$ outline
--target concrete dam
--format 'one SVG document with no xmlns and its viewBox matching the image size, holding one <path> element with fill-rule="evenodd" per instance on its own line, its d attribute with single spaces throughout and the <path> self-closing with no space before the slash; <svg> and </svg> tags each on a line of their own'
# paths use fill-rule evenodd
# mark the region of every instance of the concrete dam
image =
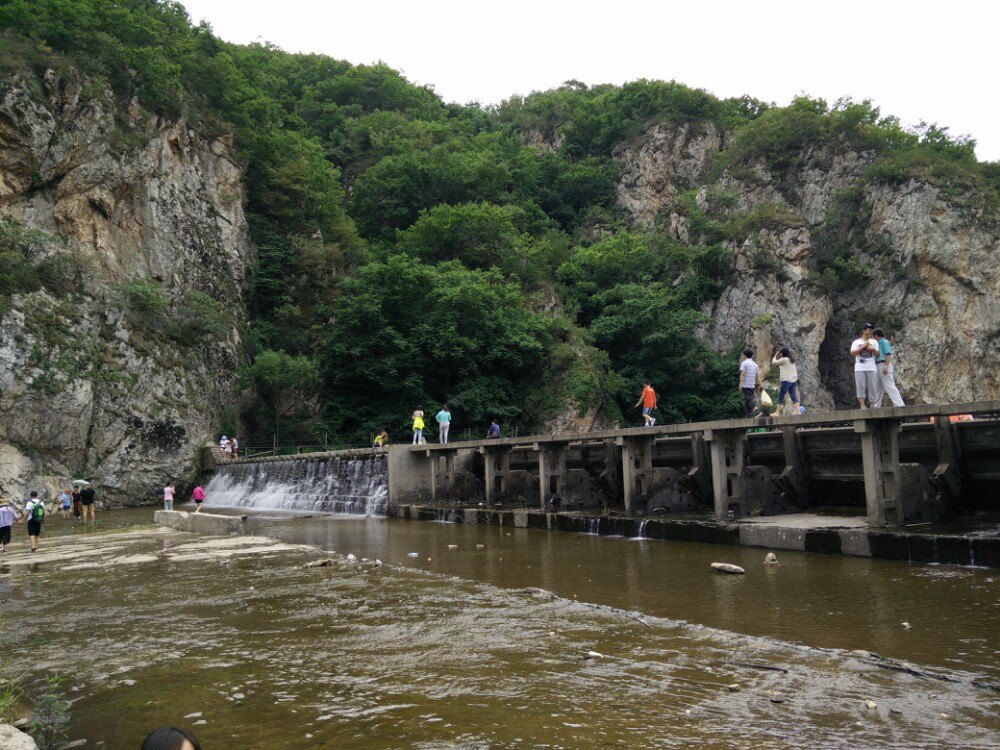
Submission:
<svg viewBox="0 0 1000 750">
<path fill-rule="evenodd" d="M 542 435 L 438 444 L 410 445 L 294 456 L 243 459 L 220 466 L 207 489 L 209 504 L 260 509 L 350 513 L 523 526 L 631 536 L 702 541 L 972 565 L 1000 566 L 1000 402 L 991 401 L 679 424 L 565 435 Z M 952 421 L 952 415 L 972 415 L 973 421 Z M 986 517 L 986 524 L 962 523 Z"/>
</svg>

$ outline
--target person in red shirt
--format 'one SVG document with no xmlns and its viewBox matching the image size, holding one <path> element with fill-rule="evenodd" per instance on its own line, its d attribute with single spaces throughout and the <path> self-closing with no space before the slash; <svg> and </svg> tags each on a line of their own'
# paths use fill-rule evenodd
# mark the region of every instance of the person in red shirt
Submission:
<svg viewBox="0 0 1000 750">
<path fill-rule="evenodd" d="M 642 406 L 642 412 L 644 420 L 644 427 L 652 427 L 655 423 L 655 418 L 651 413 L 656 407 L 656 394 L 649 381 L 645 380 L 644 387 L 640 399 L 635 405 L 637 407 Z"/>
</svg>

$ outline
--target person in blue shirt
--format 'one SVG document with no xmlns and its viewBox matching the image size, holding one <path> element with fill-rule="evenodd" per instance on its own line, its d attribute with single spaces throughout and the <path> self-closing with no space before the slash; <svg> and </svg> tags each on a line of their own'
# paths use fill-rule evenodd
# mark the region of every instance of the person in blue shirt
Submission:
<svg viewBox="0 0 1000 750">
<path fill-rule="evenodd" d="M 435 416 L 439 429 L 439 442 L 442 444 L 447 444 L 451 418 L 451 414 L 446 403 Z"/>
<path fill-rule="evenodd" d="M 496 420 L 492 420 L 491 426 L 489 428 L 486 437 L 489 439 L 499 439 L 501 434 L 500 427 Z"/>
<path fill-rule="evenodd" d="M 876 358 L 876 364 L 878 368 L 875 399 L 873 403 L 873 408 L 881 407 L 884 396 L 888 395 L 894 406 L 903 406 L 904 402 L 895 383 L 892 347 L 881 328 L 875 328 L 872 334 L 878 343 L 879 352 Z"/>
</svg>

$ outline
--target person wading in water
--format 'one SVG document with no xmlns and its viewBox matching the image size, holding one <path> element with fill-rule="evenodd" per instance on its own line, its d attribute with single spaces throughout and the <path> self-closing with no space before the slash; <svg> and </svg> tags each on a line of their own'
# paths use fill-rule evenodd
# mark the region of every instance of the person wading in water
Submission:
<svg viewBox="0 0 1000 750">
<path fill-rule="evenodd" d="M 38 547 L 38 539 L 40 537 L 46 509 L 44 503 L 38 496 L 37 491 L 31 491 L 29 499 L 25 506 L 22 520 L 27 520 L 27 531 L 32 553 L 36 552 Z"/>
<path fill-rule="evenodd" d="M 5 553 L 7 545 L 11 542 L 12 525 L 19 522 L 16 512 L 10 507 L 6 498 L 0 497 L 0 553 Z"/>
<path fill-rule="evenodd" d="M 91 525 L 95 525 L 95 492 L 92 486 L 88 484 L 81 491 L 80 496 L 83 512 L 82 520 L 85 526 L 89 515 Z"/>
<path fill-rule="evenodd" d="M 195 513 L 200 512 L 203 503 L 205 499 L 205 492 L 200 484 L 193 489 L 191 497 L 196 505 Z"/>
</svg>

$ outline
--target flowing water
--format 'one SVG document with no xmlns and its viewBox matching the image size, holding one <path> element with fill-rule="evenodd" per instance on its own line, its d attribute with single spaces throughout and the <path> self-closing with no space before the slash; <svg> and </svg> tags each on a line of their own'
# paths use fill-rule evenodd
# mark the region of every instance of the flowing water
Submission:
<svg viewBox="0 0 1000 750">
<path fill-rule="evenodd" d="M 761 550 L 493 527 L 344 516 L 251 515 L 250 538 L 201 537 L 150 526 L 149 509 L 106 513 L 95 532 L 83 532 L 73 521 L 50 520 L 40 553 L 28 555 L 21 538 L 0 566 L 3 672 L 61 673 L 74 708 L 71 738 L 86 737 L 89 747 L 136 748 L 148 729 L 168 722 L 191 726 L 206 748 L 592 748 L 1000 748 L 1000 604 L 997 572 L 785 552 L 777 568 L 763 568 Z M 745 565 L 746 576 L 714 575 L 707 564 L 720 558 Z M 332 551 L 357 555 L 359 563 L 306 568 Z M 884 662 L 855 648 L 911 663 Z M 524 592 L 529 585 L 557 595 Z"/>
<path fill-rule="evenodd" d="M 238 508 L 257 510 L 281 510 L 314 513 L 335 513 L 369 515 L 385 515 L 387 507 L 387 481 L 384 455 L 365 459 L 332 457 L 274 462 L 242 463 L 221 466 L 204 489 L 212 507 Z"/>
</svg>

